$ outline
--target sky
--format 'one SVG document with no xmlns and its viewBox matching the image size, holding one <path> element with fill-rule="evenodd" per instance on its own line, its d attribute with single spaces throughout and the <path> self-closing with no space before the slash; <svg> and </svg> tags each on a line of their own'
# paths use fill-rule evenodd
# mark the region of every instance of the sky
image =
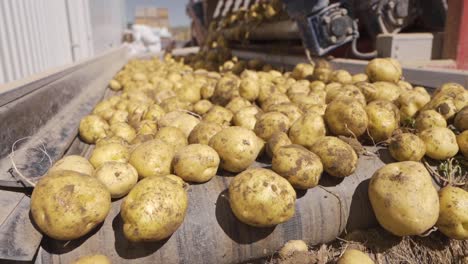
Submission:
<svg viewBox="0 0 468 264">
<path fill-rule="evenodd" d="M 169 12 L 169 20 L 170 26 L 186 26 L 190 25 L 190 20 L 185 11 L 188 0 L 126 0 L 126 12 L 127 22 L 133 22 L 134 18 L 135 10 L 136 6 L 144 6 L 163 7 L 168 8 Z"/>
</svg>

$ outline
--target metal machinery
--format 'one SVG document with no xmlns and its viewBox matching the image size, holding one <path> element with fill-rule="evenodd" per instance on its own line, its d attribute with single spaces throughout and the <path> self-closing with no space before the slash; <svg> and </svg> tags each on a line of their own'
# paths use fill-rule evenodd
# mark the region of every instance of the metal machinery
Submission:
<svg viewBox="0 0 468 264">
<path fill-rule="evenodd" d="M 396 34 L 404 30 L 410 32 L 435 32 L 443 30 L 446 18 L 447 6 L 446 0 L 433 0 L 429 1 L 419 0 L 343 0 L 339 1 L 317 0 L 308 1 L 302 0 L 264 1 L 235 0 L 213 1 L 207 0 L 205 1 L 191 1 L 187 7 L 187 12 L 192 18 L 192 30 L 195 40 L 199 43 L 203 43 L 207 35 L 209 25 L 216 21 L 219 30 L 224 31 L 224 35 L 234 46 L 238 46 L 239 39 L 232 32 L 236 27 L 235 23 L 229 27 L 220 27 L 229 15 L 245 12 L 255 4 L 272 2 L 280 2 L 285 10 L 286 15 L 277 17 L 274 21 L 262 21 L 249 28 L 248 42 L 251 47 L 266 41 L 271 45 L 283 43 L 287 40 L 287 46 L 291 47 L 291 43 L 297 46 L 303 45 L 313 56 L 322 56 L 335 51 L 340 47 L 349 48 L 353 58 L 371 58 L 377 56 L 374 43 L 378 34 Z M 358 50 L 361 45 L 368 51 L 363 53 Z"/>
</svg>

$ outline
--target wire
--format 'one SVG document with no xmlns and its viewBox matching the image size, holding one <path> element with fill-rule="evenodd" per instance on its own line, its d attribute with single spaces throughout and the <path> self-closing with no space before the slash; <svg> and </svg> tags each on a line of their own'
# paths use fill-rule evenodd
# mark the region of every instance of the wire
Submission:
<svg viewBox="0 0 468 264">
<path fill-rule="evenodd" d="M 363 53 L 357 50 L 357 41 L 358 37 L 357 37 L 355 38 L 354 38 L 351 44 L 351 47 L 353 55 L 360 59 L 372 59 L 376 57 L 377 57 L 377 50 L 371 51 L 373 52 Z"/>
</svg>

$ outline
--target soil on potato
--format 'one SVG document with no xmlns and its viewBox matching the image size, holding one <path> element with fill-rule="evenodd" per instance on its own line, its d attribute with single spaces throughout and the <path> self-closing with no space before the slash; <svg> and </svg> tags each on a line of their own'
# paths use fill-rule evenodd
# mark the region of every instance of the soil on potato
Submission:
<svg viewBox="0 0 468 264">
<path fill-rule="evenodd" d="M 247 263 L 252 264 L 330 264 L 335 263 L 344 251 L 348 248 L 358 249 L 368 254 L 373 259 L 376 264 L 464 264 L 468 264 L 468 241 L 462 241 L 449 239 L 437 231 L 432 233 L 428 236 L 422 237 L 417 236 L 400 238 L 392 235 L 381 228 L 377 228 L 364 231 L 355 231 L 347 234 L 331 243 L 311 247 L 308 252 L 297 252 L 290 257 L 282 259 L 276 254 L 264 259 Z"/>
</svg>

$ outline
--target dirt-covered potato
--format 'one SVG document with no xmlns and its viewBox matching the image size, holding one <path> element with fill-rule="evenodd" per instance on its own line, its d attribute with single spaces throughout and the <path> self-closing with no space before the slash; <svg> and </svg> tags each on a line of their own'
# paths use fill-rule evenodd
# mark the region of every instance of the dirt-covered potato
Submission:
<svg viewBox="0 0 468 264">
<path fill-rule="evenodd" d="M 259 89 L 258 80 L 251 78 L 245 78 L 241 80 L 239 88 L 239 92 L 240 96 L 252 102 L 256 100 L 258 98 L 259 94 Z"/>
<path fill-rule="evenodd" d="M 80 122 L 79 129 L 80 138 L 84 141 L 89 144 L 95 144 L 98 139 L 105 138 L 108 134 L 110 129 L 108 124 L 105 120 L 100 117 L 96 115 L 89 115 L 82 118 Z"/>
<path fill-rule="evenodd" d="M 99 102 L 94 108 L 92 113 L 101 117 L 106 120 L 108 120 L 111 118 L 114 111 L 114 109 L 112 103 L 109 101 L 106 100 Z"/>
<path fill-rule="evenodd" d="M 335 137 L 327 136 L 326 137 L 322 137 L 317 140 L 310 149 L 314 153 L 319 156 L 323 166 L 324 170 L 330 175 L 336 177 L 345 177 L 351 175 L 355 171 L 357 167 L 358 157 L 355 151 L 350 145 L 343 141 Z"/>
<path fill-rule="evenodd" d="M 231 113 L 235 114 L 237 112 L 241 109 L 251 105 L 251 103 L 247 100 L 241 97 L 237 96 L 230 100 L 230 101 L 226 106 L 225 108 L 231 111 Z"/>
<path fill-rule="evenodd" d="M 395 82 L 399 81 L 402 75 L 402 70 L 401 66 L 398 61 L 392 58 L 376 58 L 371 60 L 366 67 L 366 73 L 372 82 L 380 81 Z"/>
<path fill-rule="evenodd" d="M 407 91 L 412 90 L 413 88 L 412 84 L 406 81 L 400 80 L 397 83 L 397 84 L 402 90 Z"/>
<path fill-rule="evenodd" d="M 204 99 L 205 100 L 201 100 L 194 104 L 193 109 L 195 113 L 199 115 L 203 115 L 209 111 L 212 108 L 213 104 L 208 100 Z"/>
<path fill-rule="evenodd" d="M 421 109 L 424 110 L 434 110 L 441 114 L 447 120 L 449 120 L 453 118 L 457 112 L 457 108 L 452 97 L 449 96 L 444 94 L 439 94 L 441 95 L 435 96 L 433 97 L 430 102 L 429 102 Z"/>
<path fill-rule="evenodd" d="M 457 143 L 459 147 L 460 151 L 465 158 L 468 159 L 468 130 L 465 130 L 465 131 L 458 135 L 457 136 Z"/>
<path fill-rule="evenodd" d="M 359 250 L 355 249 L 347 249 L 339 259 L 338 258 L 337 264 L 374 264 L 374 261 L 366 254 Z"/>
<path fill-rule="evenodd" d="M 302 240 L 291 240 L 287 242 L 286 242 L 284 246 L 278 252 L 280 257 L 284 259 L 289 257 L 296 253 L 297 252 L 306 252 L 308 251 L 308 247 L 306 243 Z"/>
<path fill-rule="evenodd" d="M 218 105 L 214 105 L 203 117 L 203 121 L 216 123 L 221 125 L 224 126 L 229 126 L 231 121 L 233 117 L 233 113 L 231 111 L 224 107 Z"/>
<path fill-rule="evenodd" d="M 329 68 L 324 67 L 320 67 L 315 69 L 313 77 L 314 77 L 314 79 L 324 82 L 329 82 L 331 75 L 333 71 Z"/>
<path fill-rule="evenodd" d="M 224 128 L 219 124 L 210 122 L 202 121 L 196 126 L 194 128 L 191 132 L 188 138 L 189 145 L 190 144 L 203 144 L 208 145 L 209 140 L 216 134 Z"/>
<path fill-rule="evenodd" d="M 226 105 L 232 98 L 236 91 L 238 92 L 239 87 L 240 83 L 240 79 L 237 76 L 233 75 L 224 75 L 218 82 L 215 89 L 212 98 L 211 96 L 211 101 L 216 104 L 218 104 L 222 106 Z"/>
<path fill-rule="evenodd" d="M 110 79 L 109 86 L 110 88 L 115 91 L 121 90 L 122 88 L 121 84 L 116 80 L 112 79 L 111 81 Z"/>
<path fill-rule="evenodd" d="M 426 169 L 421 163 L 413 161 L 405 161 L 385 165 L 374 173 L 370 181 L 368 191 L 371 204 L 378 221 L 383 228 L 395 235 L 400 236 L 419 235 L 425 232 L 435 224 L 439 215 L 439 199 L 437 191 L 433 185 L 431 177 Z"/>
<path fill-rule="evenodd" d="M 187 113 L 180 111 L 174 111 L 166 114 L 162 117 L 160 119 L 158 123 L 159 128 L 166 127 L 175 127 L 181 129 L 187 137 L 188 137 L 193 128 L 201 121 L 199 119 Z"/>
<path fill-rule="evenodd" d="M 430 101 L 430 96 L 426 89 L 422 87 L 417 87 L 413 89 L 406 91 L 406 90 L 401 93 L 397 101 L 396 101 L 400 108 L 400 113 L 402 121 L 403 120 L 411 118 Z"/>
<path fill-rule="evenodd" d="M 319 138 L 326 136 L 326 130 L 324 121 L 322 117 L 318 115 L 311 113 L 306 113 L 295 122 L 292 125 L 289 130 L 289 138 L 291 139 L 292 143 L 301 145 L 309 149 Z"/>
<path fill-rule="evenodd" d="M 249 225 L 259 227 L 267 227 L 276 225 L 287 221 L 294 216 L 295 210 L 296 192 L 288 181 L 272 171 L 267 169 L 259 168 L 247 170 L 235 176 L 229 186 L 229 200 L 231 208 L 235 216 L 242 222 Z"/>
<path fill-rule="evenodd" d="M 123 230 L 125 237 L 132 242 L 155 241 L 159 241 L 168 237 L 174 233 L 182 223 L 185 217 L 188 204 L 188 196 L 181 183 L 172 177 L 166 176 L 157 177 L 153 176 L 144 179 L 137 183 L 125 198 L 121 206 L 121 215 L 124 223 Z"/>
<path fill-rule="evenodd" d="M 171 112 L 185 110 L 190 111 L 191 109 L 191 104 L 188 102 L 182 101 L 177 97 L 175 96 L 164 99 L 159 105 L 163 109 L 165 113 L 169 113 Z"/>
<path fill-rule="evenodd" d="M 232 120 L 233 124 L 237 126 L 243 127 L 250 130 L 253 130 L 257 121 L 256 115 L 260 112 L 259 108 L 255 106 L 249 106 L 238 111 L 234 116 Z"/>
<path fill-rule="evenodd" d="M 155 134 L 154 139 L 158 139 L 163 141 L 172 146 L 176 152 L 180 149 L 189 144 L 186 136 L 183 131 L 175 127 L 165 127 L 163 128 L 162 128 Z"/>
<path fill-rule="evenodd" d="M 366 99 L 365 97 L 357 86 L 348 84 L 341 87 L 337 87 L 329 88 L 326 92 L 326 103 L 329 103 L 336 99 L 343 99 L 347 98 L 354 99 L 361 103 L 364 107 L 366 104 Z"/>
<path fill-rule="evenodd" d="M 90 256 L 85 256 L 81 257 L 73 262 L 71 263 L 74 264 L 111 264 L 111 262 L 109 258 L 107 256 L 103 255 L 88 255 Z"/>
<path fill-rule="evenodd" d="M 390 143 L 388 148 L 390 153 L 393 158 L 399 161 L 419 161 L 425 155 L 426 149 L 425 143 L 417 136 L 413 134 L 409 133 L 401 133 L 391 138 Z"/>
<path fill-rule="evenodd" d="M 115 123 L 120 123 L 124 122 L 124 123 L 128 122 L 129 118 L 129 115 L 127 111 L 123 110 L 115 110 L 113 113 L 112 117 L 108 120 L 108 123 L 111 125 Z"/>
<path fill-rule="evenodd" d="M 31 214 L 35 222 L 41 231 L 51 238 L 59 240 L 72 240 L 84 236 L 102 222 L 104 221 L 110 209 L 111 203 L 111 197 L 105 186 L 94 177 L 73 171 L 63 170 L 59 170 L 51 173 L 41 178 L 34 188 L 31 198 Z"/>
<path fill-rule="evenodd" d="M 163 109 L 158 105 L 156 104 L 154 104 L 150 106 L 143 117 L 144 120 L 158 121 L 165 113 Z"/>
<path fill-rule="evenodd" d="M 305 80 L 300 80 L 302 81 L 298 81 L 290 86 L 289 87 L 286 92 L 287 96 L 290 97 L 293 95 L 297 94 L 301 94 L 306 95 L 310 93 L 310 86 L 309 82 Z M 303 81 L 306 81 L 306 83 L 303 83 Z"/>
<path fill-rule="evenodd" d="M 324 118 L 327 125 L 331 132 L 335 135 L 352 136 L 359 137 L 365 133 L 368 125 L 368 118 L 365 110 L 361 103 L 355 100 L 347 98 L 348 99 L 343 99 L 335 100 L 328 105 L 325 112 Z"/>
<path fill-rule="evenodd" d="M 244 170 L 250 166 L 255 160 L 262 149 L 264 144 L 264 142 L 258 137 L 252 131 L 242 127 L 233 126 L 225 128 L 212 137 L 209 142 L 209 146 L 216 150 L 219 155 L 221 160 L 220 167 L 231 172 L 239 172 Z"/>
<path fill-rule="evenodd" d="M 220 161 L 218 153 L 212 148 L 206 145 L 200 144 L 192 144 L 182 148 L 175 154 L 172 165 L 175 174 L 180 177 L 185 181 L 202 183 L 208 181 L 216 175 Z"/>
<path fill-rule="evenodd" d="M 129 151 L 125 145 L 117 143 L 109 143 L 107 144 L 102 144 L 96 147 L 93 151 L 89 159 L 90 162 L 96 169 L 104 163 L 110 161 L 127 162 L 129 158 Z"/>
<path fill-rule="evenodd" d="M 104 184 L 110 193 L 112 198 L 119 198 L 125 196 L 133 187 L 137 183 L 138 179 L 138 173 L 134 167 L 127 163 L 111 161 L 103 164 L 96 170 L 95 177 Z"/>
<path fill-rule="evenodd" d="M 285 94 L 281 93 L 276 93 L 274 94 L 273 94 L 266 99 L 261 102 L 261 106 L 262 110 L 267 111 L 268 108 L 274 105 L 285 103 L 289 103 L 290 101 L 290 99 Z"/>
<path fill-rule="evenodd" d="M 289 123 L 292 124 L 298 119 L 302 116 L 303 112 L 299 107 L 292 103 L 282 103 L 280 104 L 272 105 L 268 107 L 269 108 L 265 110 L 268 112 L 279 112 L 287 116 L 289 120 Z"/>
<path fill-rule="evenodd" d="M 147 120 L 142 120 L 137 124 L 136 129 L 137 135 L 154 135 L 157 131 L 157 124 L 155 121 Z"/>
<path fill-rule="evenodd" d="M 281 147 L 273 153 L 272 164 L 272 170 L 288 180 L 294 188 L 301 189 L 308 189 L 317 186 L 323 170 L 323 166 L 318 156 L 301 145 L 290 145 Z"/>
<path fill-rule="evenodd" d="M 48 171 L 48 173 L 53 173 L 54 171 L 65 170 L 69 170 L 73 171 L 92 176 L 94 175 L 94 168 L 90 162 L 85 158 L 81 156 L 77 155 L 70 155 L 64 157 L 56 162 Z"/>
<path fill-rule="evenodd" d="M 365 108 L 367 114 L 368 120 L 368 132 L 370 136 L 374 142 L 381 142 L 391 137 L 394 130 L 398 128 L 400 120 L 399 115 L 399 110 L 392 102 L 383 100 L 377 100 L 369 103 Z"/>
<path fill-rule="evenodd" d="M 443 187 L 439 192 L 439 196 L 440 208 L 439 215 L 436 226 L 443 234 L 453 239 L 464 240 L 468 239 L 468 192 L 460 188 L 451 186 Z"/>
<path fill-rule="evenodd" d="M 146 142 L 142 144 L 135 148 L 131 154 L 129 159 L 129 163 L 136 169 L 140 178 L 143 178 L 153 176 L 163 176 L 171 173 L 171 164 L 174 154 L 174 147 L 161 140 L 155 139 Z"/>
<path fill-rule="evenodd" d="M 260 115 L 255 125 L 254 130 L 257 136 L 261 138 L 266 141 L 276 132 L 280 131 L 281 132 L 287 132 L 290 126 L 289 122 L 289 118 L 285 115 L 279 112 L 268 112 Z"/>
<path fill-rule="evenodd" d="M 366 74 L 362 73 L 359 73 L 352 76 L 352 83 L 367 82 L 368 80 L 368 76 Z"/>
<path fill-rule="evenodd" d="M 456 114 L 453 124 L 459 131 L 464 132 L 462 131 L 468 130 L 468 106 L 466 106 Z"/>
<path fill-rule="evenodd" d="M 372 83 L 376 90 L 376 92 L 373 99 L 376 100 L 381 100 L 396 101 L 399 97 L 402 92 L 401 88 L 397 85 L 393 83 L 389 82 L 387 82 L 379 81 L 379 82 Z"/>
<path fill-rule="evenodd" d="M 314 64 L 306 63 L 298 63 L 294 68 L 291 74 L 291 77 L 297 80 L 304 79 L 312 78 L 314 73 L 314 69 L 315 65 Z"/>
<path fill-rule="evenodd" d="M 332 72 L 330 81 L 332 82 L 336 82 L 344 84 L 348 84 L 352 83 L 352 77 L 350 73 L 345 70 L 337 70 Z"/>
<path fill-rule="evenodd" d="M 279 131 L 273 134 L 269 139 L 267 143 L 265 148 L 266 152 L 269 157 L 273 157 L 273 153 L 283 146 L 291 145 L 292 143 L 287 134 L 283 132 Z"/>
<path fill-rule="evenodd" d="M 444 160 L 451 157 L 455 156 L 459 150 L 457 143 L 455 134 L 449 129 L 444 127 L 435 127 L 433 128 L 427 129 L 418 134 L 419 136 L 424 142 L 426 146 L 426 155 L 433 159 L 440 160 Z"/>
<path fill-rule="evenodd" d="M 126 123 L 113 123 L 110 127 L 110 133 L 111 135 L 119 137 L 123 139 L 127 142 L 131 142 L 136 136 L 136 132 L 134 128 L 128 124 Z"/>
<path fill-rule="evenodd" d="M 327 106 L 326 104 L 310 104 L 312 105 L 307 105 L 306 107 L 302 109 L 304 113 L 309 114 L 313 114 L 321 116 L 323 116 L 325 113 Z"/>
<path fill-rule="evenodd" d="M 415 128 L 420 132 L 426 129 L 437 127 L 447 127 L 447 123 L 443 116 L 434 110 L 426 110 L 419 113 L 415 120 Z"/>
</svg>

